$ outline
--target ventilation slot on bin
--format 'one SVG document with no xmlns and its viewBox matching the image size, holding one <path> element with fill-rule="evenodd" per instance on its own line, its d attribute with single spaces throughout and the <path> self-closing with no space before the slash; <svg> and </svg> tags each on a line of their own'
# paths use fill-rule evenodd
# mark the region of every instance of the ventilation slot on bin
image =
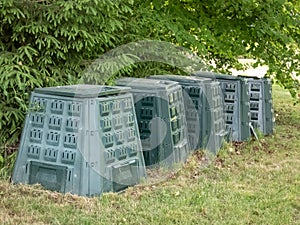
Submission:
<svg viewBox="0 0 300 225">
<path fill-rule="evenodd" d="M 230 94 L 226 93 L 224 99 L 225 102 L 234 102 L 235 100 L 235 95 L 234 94 Z"/>
<path fill-rule="evenodd" d="M 146 118 L 144 119 L 151 118 L 153 117 L 153 109 L 147 108 L 141 108 L 140 112 L 141 118 Z"/>
<path fill-rule="evenodd" d="M 130 144 L 128 147 L 128 153 L 130 157 L 137 155 L 138 151 L 138 146 L 135 144 Z"/>
<path fill-rule="evenodd" d="M 31 142 L 40 143 L 41 143 L 42 137 L 42 130 L 37 129 L 33 129 L 30 131 L 30 135 L 29 138 Z"/>
<path fill-rule="evenodd" d="M 150 141 L 149 136 L 150 138 L 150 132 L 148 133 L 141 133 L 140 138 L 142 142 L 143 146 L 143 148 L 146 147 L 150 147 Z"/>
<path fill-rule="evenodd" d="M 177 110 L 175 106 L 173 107 L 171 107 L 170 110 L 170 114 L 171 118 L 172 118 L 178 115 L 177 112 Z"/>
<path fill-rule="evenodd" d="M 49 131 L 51 132 L 47 133 L 46 142 L 47 144 L 57 146 L 59 143 L 60 138 L 60 134 L 57 132 Z"/>
<path fill-rule="evenodd" d="M 77 119 L 72 118 L 68 118 L 66 122 L 66 131 L 72 132 L 77 131 L 78 131 L 79 125 L 79 120 Z"/>
<path fill-rule="evenodd" d="M 43 127 L 44 123 L 44 119 L 45 117 L 43 115 L 39 114 L 32 114 L 31 116 L 31 120 L 32 126 L 37 127 Z"/>
<path fill-rule="evenodd" d="M 110 103 L 108 102 L 103 102 L 101 103 L 100 104 L 100 112 L 101 116 L 104 116 L 109 114 L 110 112 Z"/>
<path fill-rule="evenodd" d="M 232 84 L 229 83 L 225 84 L 225 90 L 228 91 L 235 92 L 236 90 L 236 84 Z"/>
<path fill-rule="evenodd" d="M 139 129 L 141 133 L 150 133 L 149 124 L 149 120 L 140 120 L 139 125 Z"/>
<path fill-rule="evenodd" d="M 40 154 L 41 148 L 41 147 L 34 145 L 30 145 L 27 150 L 27 153 L 28 157 L 38 159 Z"/>
<path fill-rule="evenodd" d="M 227 103 L 225 106 L 226 113 L 227 112 L 232 112 L 230 113 L 234 112 L 234 104 L 230 103 Z"/>
<path fill-rule="evenodd" d="M 60 130 L 61 128 L 62 118 L 55 116 L 50 116 L 48 124 L 49 128 L 49 129 Z"/>
<path fill-rule="evenodd" d="M 122 102 L 124 102 L 124 111 L 127 111 L 132 110 L 132 106 L 133 108 L 131 99 L 126 99 Z"/>
<path fill-rule="evenodd" d="M 68 115 L 73 116 L 80 116 L 81 113 L 82 103 L 77 102 L 73 102 L 69 104 L 68 105 Z"/>
<path fill-rule="evenodd" d="M 216 108 L 222 104 L 221 101 L 222 101 L 221 98 L 214 98 L 213 101 L 213 108 Z"/>
<path fill-rule="evenodd" d="M 192 121 L 197 121 L 198 119 L 198 114 L 197 110 L 192 110 L 190 111 L 186 111 L 186 117 L 188 120 L 189 121 L 194 120 Z"/>
<path fill-rule="evenodd" d="M 119 144 L 124 144 L 125 140 L 125 135 L 124 131 L 123 131 L 119 130 L 121 131 L 116 131 L 115 133 L 116 143 Z"/>
<path fill-rule="evenodd" d="M 117 154 L 118 160 L 122 160 L 126 158 L 127 156 L 127 151 L 126 147 L 122 147 L 117 149 Z"/>
<path fill-rule="evenodd" d="M 142 105 L 145 106 L 153 106 L 154 104 L 154 96 L 148 96 L 141 99 L 141 101 Z"/>
<path fill-rule="evenodd" d="M 258 120 L 258 113 L 256 112 L 251 112 L 251 120 Z"/>
<path fill-rule="evenodd" d="M 231 114 L 226 114 L 225 116 L 226 120 L 225 118 L 227 124 L 232 124 L 233 122 L 233 115 Z"/>
<path fill-rule="evenodd" d="M 261 87 L 260 84 L 254 84 L 256 83 L 252 84 L 254 83 L 250 84 L 250 89 L 253 91 L 260 91 Z"/>
<path fill-rule="evenodd" d="M 181 136 L 181 132 L 179 131 L 172 135 L 173 137 L 173 141 L 175 145 L 180 141 Z"/>
<path fill-rule="evenodd" d="M 250 102 L 250 110 L 259 110 L 259 102 Z"/>
<path fill-rule="evenodd" d="M 120 115 L 116 115 L 113 119 L 113 124 L 115 129 L 119 129 L 122 128 L 122 117 Z"/>
<path fill-rule="evenodd" d="M 68 170 L 67 175 L 67 181 L 70 182 L 72 181 L 72 170 Z"/>
<path fill-rule="evenodd" d="M 259 100 L 260 98 L 260 93 L 250 93 L 250 100 Z"/>
<path fill-rule="evenodd" d="M 76 154 L 74 151 L 70 150 L 64 150 L 62 154 L 62 158 L 61 159 L 62 163 L 73 164 L 74 164 L 75 160 Z"/>
<path fill-rule="evenodd" d="M 136 134 L 136 132 L 134 128 L 129 128 L 128 131 L 127 135 L 128 133 L 127 139 L 128 137 L 128 141 L 132 141 L 135 140 Z"/>
<path fill-rule="evenodd" d="M 64 137 L 64 145 L 65 147 L 76 148 L 77 146 L 77 139 L 78 139 L 77 135 L 70 133 L 68 135 L 67 133 Z"/>
<path fill-rule="evenodd" d="M 100 120 L 100 125 L 103 131 L 106 132 L 111 130 L 112 126 L 111 122 L 112 124 L 112 122 L 110 118 L 104 118 Z"/>
<path fill-rule="evenodd" d="M 47 148 L 46 150 L 45 148 L 44 154 L 44 158 L 45 160 L 55 162 L 57 158 L 57 152 L 59 152 L 55 149 L 51 148 Z"/>
<path fill-rule="evenodd" d="M 57 100 L 55 100 L 51 102 L 51 105 L 50 109 L 52 113 L 61 114 L 63 113 L 63 108 L 64 104 L 63 101 Z"/>
<path fill-rule="evenodd" d="M 173 93 L 170 93 L 168 97 L 169 101 L 169 104 L 172 104 L 174 102 L 174 98 Z"/>
<path fill-rule="evenodd" d="M 103 139 L 103 143 L 106 148 L 109 147 L 113 146 L 114 142 L 114 136 L 112 134 L 108 133 L 106 134 L 104 134 Z"/>
<path fill-rule="evenodd" d="M 34 98 L 33 102 L 30 104 L 30 108 L 32 111 L 39 112 L 45 112 L 46 110 L 46 105 L 47 103 L 45 99 L 41 98 Z"/>
<path fill-rule="evenodd" d="M 200 95 L 201 88 L 200 90 L 200 88 L 192 87 L 189 89 L 189 96 L 199 97 Z"/>
<path fill-rule="evenodd" d="M 131 113 L 129 113 L 125 116 L 126 126 L 133 126 L 134 122 L 135 119 L 133 114 Z M 151 112 L 152 114 L 152 111 Z"/>
<path fill-rule="evenodd" d="M 120 112 L 121 108 L 121 104 L 120 101 L 114 101 L 113 104 L 113 109 L 114 113 Z"/>
<path fill-rule="evenodd" d="M 171 120 L 171 125 L 172 131 L 176 131 L 179 127 L 179 119 L 178 121 L 176 117 Z"/>
<path fill-rule="evenodd" d="M 114 162 L 116 158 L 116 154 L 114 149 L 107 149 L 105 152 L 105 160 L 107 164 Z"/>
</svg>

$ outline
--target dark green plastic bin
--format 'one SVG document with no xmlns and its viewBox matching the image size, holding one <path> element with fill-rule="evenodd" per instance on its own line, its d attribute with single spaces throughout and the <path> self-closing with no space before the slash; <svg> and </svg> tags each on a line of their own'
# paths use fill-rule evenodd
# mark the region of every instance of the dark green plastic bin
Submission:
<svg viewBox="0 0 300 225">
<path fill-rule="evenodd" d="M 219 87 L 219 82 L 213 80 L 208 78 L 202 78 L 194 76 L 162 75 L 158 75 L 154 76 L 150 76 L 151 79 L 168 80 L 174 81 L 181 85 L 184 91 L 184 96 L 185 110 L 187 121 L 189 141 L 191 148 L 195 150 L 200 148 L 208 150 L 215 154 L 217 153 L 222 144 L 225 133 L 225 127 L 223 109 L 223 101 L 221 91 Z"/>
<path fill-rule="evenodd" d="M 94 196 L 109 191 L 119 191 L 129 186 L 137 184 L 146 175 L 141 145 L 132 96 L 128 88 L 88 85 L 69 86 L 42 88 L 35 89 L 31 96 L 30 105 L 22 135 L 19 150 L 12 177 L 12 182 L 30 184 L 39 183 L 47 189 L 67 193 L 65 192 L 86 196 Z"/>
<path fill-rule="evenodd" d="M 253 127 L 261 132 L 265 135 L 269 135 L 273 133 L 275 124 L 274 121 L 274 114 L 272 96 L 272 84 L 269 78 L 245 77 L 242 78 L 247 80 L 249 85 L 248 85 L 250 97 L 250 110 L 251 116 L 250 120 Z"/>
<path fill-rule="evenodd" d="M 222 90 L 224 102 L 224 111 L 225 117 L 226 129 L 228 133 L 228 141 L 244 141 L 248 140 L 251 136 L 250 129 L 250 103 L 248 85 L 247 80 L 243 78 L 239 77 L 232 76 L 224 74 L 220 74 L 209 72 L 204 72 L 200 71 L 192 74 L 194 76 L 210 78 L 218 81 Z"/>
<path fill-rule="evenodd" d="M 123 78 L 116 81 L 116 85 L 130 87 L 134 97 L 135 107 L 145 161 L 145 164 L 150 167 L 159 166 L 171 166 L 174 164 L 184 162 L 187 158 L 190 152 L 190 149 L 187 138 L 187 126 L 183 100 L 182 87 L 175 82 L 169 81 L 162 81 L 150 79 L 134 78 Z"/>
</svg>

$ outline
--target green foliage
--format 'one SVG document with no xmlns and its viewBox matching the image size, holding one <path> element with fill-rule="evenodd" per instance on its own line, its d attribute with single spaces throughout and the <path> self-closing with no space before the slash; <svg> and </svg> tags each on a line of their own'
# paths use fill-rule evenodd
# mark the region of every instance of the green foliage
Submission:
<svg viewBox="0 0 300 225">
<path fill-rule="evenodd" d="M 13 147 L 13 149 L 5 148 L 1 148 L 0 151 L 0 178 L 5 180 L 9 180 L 11 176 L 14 166 L 16 158 L 17 153 Z"/>
<path fill-rule="evenodd" d="M 187 72 L 176 60 L 168 66 L 165 62 L 172 62 L 172 55 L 156 48 L 152 49 L 153 56 L 157 56 L 158 60 L 145 60 L 151 46 L 143 52 L 126 52 L 122 55 L 117 53 L 115 60 L 107 60 L 99 66 L 87 68 L 96 59 L 104 53 L 130 42 L 140 41 L 145 39 L 167 41 L 186 48 L 198 54 L 201 60 L 208 65 L 215 64 L 217 72 L 229 72 L 230 68 L 242 69 L 244 66 L 237 61 L 239 57 L 244 57 L 257 59 L 256 65 L 269 65 L 268 76 L 273 76 L 279 84 L 290 90 L 291 95 L 296 96 L 298 82 L 292 79 L 291 74 L 299 77 L 300 63 L 300 33 L 298 28 L 300 21 L 300 5 L 298 0 L 244 0 L 238 1 L 208 0 L 204 1 L 192 0 L 170 0 L 166 1 L 154 0 L 76 0 L 72 1 L 58 0 L 47 0 L 43 1 L 29 0 L 1 0 L 0 5 L 0 146 L 16 141 L 19 137 L 28 103 L 30 92 L 36 87 L 72 84 L 82 78 L 82 82 L 91 82 L 107 71 L 113 72 L 111 77 L 100 77 L 100 81 L 112 84 L 115 77 L 124 76 L 145 76 L 150 73 L 158 74 Z M 88 78 L 81 75 L 88 74 Z"/>
<path fill-rule="evenodd" d="M 246 69 L 247 65 L 243 65 L 238 62 L 238 58 L 253 58 L 258 61 L 253 66 L 266 65 L 269 67 L 267 75 L 274 77 L 277 82 L 288 90 L 295 97 L 297 90 L 298 81 L 294 80 L 293 76 L 299 76 L 300 64 L 300 33 L 298 27 L 300 20 L 300 10 L 299 1 L 287 0 L 272 0 L 262 1 L 246 0 L 238 1 L 230 0 L 225 2 L 222 0 L 215 1 L 179 0 L 159 1 L 148 0 L 144 1 L 134 0 L 133 11 L 132 16 L 128 18 L 128 22 L 125 26 L 124 38 L 126 43 L 130 41 L 138 41 L 146 38 L 167 41 L 187 48 L 197 53 L 200 58 L 208 65 L 215 64 L 215 68 L 210 68 L 220 72 L 230 73 L 230 68 L 241 69 Z M 135 69 L 131 67 L 130 75 L 134 74 Z M 158 57 L 163 52 L 157 51 Z M 154 70 L 160 71 L 159 68 Z M 148 65 L 145 68 L 149 69 Z M 160 72 L 163 73 L 164 69 Z"/>
<path fill-rule="evenodd" d="M 0 142 L 1 146 L 5 143 L 14 141 L 18 139 L 28 103 L 30 93 L 35 87 L 71 84 L 76 82 L 80 74 L 89 63 L 89 61 L 108 50 L 120 44 L 121 36 L 127 16 L 131 14 L 132 0 L 113 1 L 107 0 L 100 1 L 94 0 L 77 1 L 51 0 L 42 1 L 26 0 L 3 0 L 0 4 L 0 90 Z"/>
<path fill-rule="evenodd" d="M 246 0 L 238 1 L 232 0 L 226 1 L 220 0 L 208 1 L 188 0 L 173 0 L 169 1 L 151 1 L 153 6 L 153 11 L 158 14 L 158 19 L 170 29 L 165 38 L 170 41 L 190 48 L 197 52 L 202 58 L 209 62 L 215 62 L 217 71 L 224 72 L 229 72 L 230 68 L 242 69 L 242 65 L 237 62 L 238 57 L 254 58 L 258 60 L 255 66 L 262 65 L 269 65 L 268 76 L 274 76 L 279 83 L 290 91 L 294 97 L 296 93 L 296 86 L 298 82 L 292 79 L 291 73 L 299 77 L 300 69 L 300 34 L 299 30 L 300 18 L 300 7 L 299 1 L 291 0 L 270 0 L 262 1 Z M 166 24 L 163 22 L 167 20 Z"/>
</svg>

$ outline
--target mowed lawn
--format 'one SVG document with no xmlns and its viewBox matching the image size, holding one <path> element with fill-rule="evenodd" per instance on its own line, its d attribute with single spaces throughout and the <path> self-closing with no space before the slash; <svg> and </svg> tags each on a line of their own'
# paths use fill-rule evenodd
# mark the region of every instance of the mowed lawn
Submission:
<svg viewBox="0 0 300 225">
<path fill-rule="evenodd" d="M 145 183 L 128 189 L 123 194 L 107 193 L 100 197 L 90 198 L 80 197 L 68 194 L 65 195 L 44 190 L 39 186 L 13 185 L 4 179 L 0 180 L 0 224 L 227 224 L 300 224 L 300 105 L 293 106 L 294 101 L 287 92 L 277 86 L 273 86 L 273 96 L 276 118 L 276 127 L 274 135 L 243 143 L 226 144 L 215 159 L 209 164 L 205 166 L 201 152 L 196 152 L 182 168 L 168 173 L 165 179 L 149 184 Z"/>
</svg>

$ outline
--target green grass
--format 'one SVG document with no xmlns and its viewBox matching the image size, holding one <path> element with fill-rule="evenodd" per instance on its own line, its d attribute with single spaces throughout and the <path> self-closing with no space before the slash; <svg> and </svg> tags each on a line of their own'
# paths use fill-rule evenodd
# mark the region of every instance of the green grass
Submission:
<svg viewBox="0 0 300 225">
<path fill-rule="evenodd" d="M 293 101 L 287 92 L 275 85 L 273 90 L 276 119 L 276 131 L 274 135 L 262 138 L 258 141 L 250 141 L 246 143 L 229 144 L 221 150 L 218 157 L 207 167 L 202 166 L 201 153 L 195 153 L 184 166 L 175 173 L 171 173 L 165 181 L 157 183 L 139 185 L 128 189 L 122 194 L 107 193 L 98 198 L 87 198 L 75 196 L 68 194 L 64 195 L 44 190 L 39 186 L 13 185 L 4 180 L 0 182 L 0 224 L 279 224 L 300 224 L 300 105 L 293 106 Z"/>
</svg>

